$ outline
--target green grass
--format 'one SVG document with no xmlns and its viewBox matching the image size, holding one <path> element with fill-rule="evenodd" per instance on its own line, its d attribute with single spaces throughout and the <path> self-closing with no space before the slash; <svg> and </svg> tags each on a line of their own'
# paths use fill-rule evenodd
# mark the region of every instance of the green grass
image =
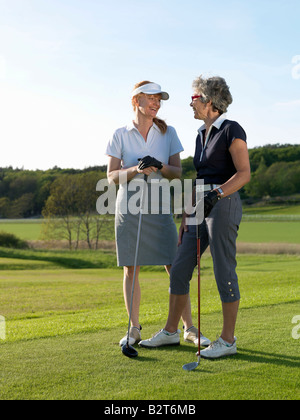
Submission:
<svg viewBox="0 0 300 420">
<path fill-rule="evenodd" d="M 6 319 L 6 341 L 0 340 L 0 399 L 49 399 L 156 400 L 247 399 L 299 399 L 300 366 L 299 341 L 292 338 L 292 318 L 299 313 L 300 278 L 300 256 L 262 256 L 240 255 L 238 259 L 238 270 L 242 297 L 236 333 L 238 340 L 238 356 L 212 361 L 202 360 L 200 368 L 193 372 L 184 372 L 181 365 L 196 360 L 196 347 L 183 342 L 180 347 L 151 350 L 139 349 L 139 358 L 132 360 L 123 356 L 117 343 L 128 328 L 122 293 L 122 271 L 114 269 L 85 268 L 79 269 L 61 267 L 59 260 L 51 261 L 46 258 L 43 265 L 37 270 L 35 266 L 44 260 L 30 260 L 27 253 L 28 259 L 13 259 L 14 264 L 25 263 L 21 270 L 0 270 L 1 315 Z M 141 309 L 141 322 L 143 326 L 143 338 L 147 338 L 164 326 L 168 310 L 168 280 L 165 272 L 145 271 L 141 275 L 142 300 Z M 211 340 L 220 332 L 222 318 L 219 299 L 214 279 L 211 259 L 206 255 L 202 261 L 202 321 L 203 331 Z M 191 286 L 193 316 L 196 320 L 196 279 L 194 276 Z M 88 252 L 80 256 L 89 263 Z M 6 256 L 5 265 L 10 258 Z"/>
<path fill-rule="evenodd" d="M 0 219 L 0 231 L 4 231 L 15 235 L 22 239 L 27 240 L 39 240 L 40 236 L 42 224 L 42 219 L 26 219 L 14 220 Z"/>
<path fill-rule="evenodd" d="M 241 224 L 238 241 L 243 242 L 273 242 L 300 243 L 300 205 L 274 205 L 270 206 L 248 206 L 243 209 L 243 220 Z M 41 239 L 42 223 L 43 219 L 28 219 L 12 220 L 0 219 L 0 231 L 11 233 L 22 239 L 32 241 Z M 178 229 L 181 222 L 176 222 Z M 110 238 L 113 242 L 114 238 L 112 234 Z"/>
<path fill-rule="evenodd" d="M 271 242 L 282 243 L 291 243 L 300 244 L 300 221 L 294 222 L 279 221 L 273 222 L 269 221 L 259 222 L 251 221 L 247 222 L 243 220 L 239 227 L 238 238 L 238 242 L 244 242 L 267 243 Z"/>
<path fill-rule="evenodd" d="M 195 347 L 182 341 L 181 347 L 151 350 L 139 349 L 139 357 L 134 360 L 122 356 L 118 341 L 126 333 L 128 319 L 124 306 L 122 288 L 122 269 L 116 269 L 116 256 L 114 251 L 104 250 L 93 251 L 83 250 L 74 251 L 29 249 L 19 250 L 0 248 L 0 315 L 6 318 L 6 340 L 0 340 L 0 400 L 78 399 L 121 400 L 155 400 L 250 399 L 299 399 L 300 374 L 299 340 L 292 338 L 293 317 L 300 314 L 300 255 L 238 255 L 238 271 L 242 298 L 236 332 L 238 339 L 238 356 L 213 361 L 203 360 L 195 372 L 184 372 L 181 365 L 196 360 Z M 267 242 L 300 243 L 299 206 L 284 207 L 248 209 L 240 228 L 238 240 L 242 242 Z M 163 269 L 158 267 L 144 267 L 141 272 L 142 303 L 140 320 L 143 326 L 143 338 L 147 338 L 164 326 L 168 311 L 168 279 Z M 202 331 L 212 340 L 220 333 L 222 322 L 220 303 L 215 283 L 211 258 L 206 254 L 202 259 Z M 23 239 L 38 240 L 42 221 L 0 221 L 0 229 L 14 234 Z M 195 276 L 191 283 L 192 310 L 195 323 L 197 311 L 197 287 Z"/>
<path fill-rule="evenodd" d="M 44 267 L 46 263 L 54 268 L 101 268 L 116 267 L 116 255 L 115 251 L 103 250 L 79 250 L 75 251 L 65 250 L 46 250 L 40 249 L 18 250 L 0 247 L 0 270 L 5 268 L 8 265 L 8 268 L 14 269 L 16 264 L 19 264 L 19 268 L 29 269 L 30 263 L 32 269 L 40 268 L 39 265 L 40 261 Z M 8 262 L 10 258 L 11 263 Z"/>
<path fill-rule="evenodd" d="M 295 215 L 299 216 L 300 214 L 300 205 L 289 205 L 283 204 L 281 205 L 275 205 L 253 206 L 248 206 L 243 208 L 243 214 L 246 215 L 256 215 L 263 216 L 261 215 L 283 216 L 290 216 Z"/>
</svg>

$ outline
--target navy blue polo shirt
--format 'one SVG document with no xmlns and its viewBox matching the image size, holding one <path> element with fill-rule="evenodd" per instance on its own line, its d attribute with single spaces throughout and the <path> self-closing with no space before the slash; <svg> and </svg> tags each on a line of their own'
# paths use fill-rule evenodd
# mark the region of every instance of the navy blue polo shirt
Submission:
<svg viewBox="0 0 300 420">
<path fill-rule="evenodd" d="M 205 124 L 198 131 L 198 135 L 196 139 L 196 147 L 194 159 L 194 165 L 197 171 L 197 179 L 203 179 L 205 184 L 223 184 L 236 173 L 236 169 L 233 163 L 229 149 L 233 141 L 238 138 L 246 142 L 246 134 L 244 130 L 237 122 L 226 119 L 221 116 L 211 125 L 205 145 L 203 145 L 203 140 L 205 133 Z"/>
</svg>

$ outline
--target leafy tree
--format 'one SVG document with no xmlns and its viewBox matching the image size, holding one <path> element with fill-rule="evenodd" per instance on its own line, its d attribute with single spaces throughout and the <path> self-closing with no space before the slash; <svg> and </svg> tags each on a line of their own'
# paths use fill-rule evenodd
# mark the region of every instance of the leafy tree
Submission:
<svg viewBox="0 0 300 420">
<path fill-rule="evenodd" d="M 33 210 L 34 208 L 34 194 L 32 193 L 24 193 L 23 195 L 13 201 L 10 205 L 10 209 L 9 213 L 10 217 L 15 218 L 29 217 L 33 216 L 34 212 Z"/>
<path fill-rule="evenodd" d="M 93 240 L 95 240 L 97 244 L 99 240 L 100 228 L 100 220 L 99 216 L 96 212 L 96 202 L 99 194 L 96 191 L 96 186 L 99 179 L 99 173 L 95 172 L 89 172 L 77 176 L 78 188 L 78 193 L 76 197 L 74 197 L 77 203 L 78 215 L 81 221 L 81 229 L 84 234 L 89 248 L 91 249 Z"/>
<path fill-rule="evenodd" d="M 81 174 L 66 174 L 62 175 L 55 180 L 51 186 L 50 195 L 47 199 L 43 214 L 46 220 L 43 229 L 44 237 L 50 239 L 67 239 L 70 249 L 75 248 L 77 250 L 82 234 L 89 248 L 98 248 L 100 234 L 108 226 L 104 222 L 105 217 L 100 217 L 96 212 L 96 202 L 99 194 L 96 190 L 96 186 L 99 179 L 99 173 L 91 171 Z"/>
<path fill-rule="evenodd" d="M 262 197 L 268 195 L 269 188 L 268 183 L 268 181 L 265 176 L 267 168 L 267 166 L 265 162 L 264 157 L 262 156 L 258 167 L 256 171 L 252 175 L 251 182 L 247 184 L 243 187 L 247 195 L 255 198 L 258 197 Z"/>
<path fill-rule="evenodd" d="M 9 214 L 10 200 L 6 197 L 1 197 L 0 200 L 0 218 L 7 218 Z"/>
<path fill-rule="evenodd" d="M 74 232 L 77 232 L 75 249 L 77 248 L 79 239 L 79 231 L 78 224 L 75 217 L 77 213 L 76 201 L 73 197 L 78 195 L 78 185 L 74 176 L 65 174 L 56 179 L 51 186 L 50 195 L 47 200 L 45 207 L 42 213 L 46 220 L 46 224 L 44 226 L 44 236 L 50 239 L 66 239 L 68 242 L 70 250 L 73 248 Z"/>
</svg>

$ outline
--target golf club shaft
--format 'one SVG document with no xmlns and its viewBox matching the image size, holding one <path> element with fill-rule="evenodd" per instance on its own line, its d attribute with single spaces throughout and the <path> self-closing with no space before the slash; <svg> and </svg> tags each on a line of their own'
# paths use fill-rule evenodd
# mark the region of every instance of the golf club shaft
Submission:
<svg viewBox="0 0 300 420">
<path fill-rule="evenodd" d="M 200 239 L 200 224 L 196 225 L 197 248 L 197 256 L 198 278 L 198 351 L 197 355 L 198 361 L 196 362 L 185 364 L 183 367 L 184 370 L 189 371 L 195 370 L 200 364 L 201 357 L 200 350 L 200 345 L 201 347 L 200 340 L 201 330 L 200 321 L 201 299 L 201 289 L 200 272 L 201 266 L 200 268 L 201 249 L 200 244 L 201 246 Z"/>
<path fill-rule="evenodd" d="M 201 257 L 200 248 L 201 244 L 200 243 L 200 224 L 198 224 L 197 227 L 197 255 L 198 275 L 198 363 L 200 360 L 200 333 L 201 329 L 200 320 L 201 300 L 201 280 L 200 282 L 201 276 L 201 268 L 200 261 Z"/>
<path fill-rule="evenodd" d="M 136 248 L 135 253 L 134 266 L 134 270 L 132 288 L 130 304 L 129 319 L 128 325 L 127 340 L 127 347 L 129 344 L 129 337 L 131 320 L 133 301 L 134 292 L 136 276 L 137 265 L 137 261 L 139 248 L 140 237 L 142 222 L 142 213 L 144 201 L 144 197 L 146 188 L 145 182 L 146 184 L 148 176 L 144 174 L 144 183 L 142 189 L 142 193 L 140 206 L 139 219 L 137 235 Z"/>
</svg>

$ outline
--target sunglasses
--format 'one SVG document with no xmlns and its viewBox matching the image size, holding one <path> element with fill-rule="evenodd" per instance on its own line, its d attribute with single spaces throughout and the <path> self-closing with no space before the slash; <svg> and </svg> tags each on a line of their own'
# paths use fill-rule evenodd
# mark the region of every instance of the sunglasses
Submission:
<svg viewBox="0 0 300 420">
<path fill-rule="evenodd" d="M 199 98 L 203 98 L 203 96 L 201 95 L 193 95 L 192 97 L 191 95 L 192 102 L 195 100 Z"/>
</svg>

